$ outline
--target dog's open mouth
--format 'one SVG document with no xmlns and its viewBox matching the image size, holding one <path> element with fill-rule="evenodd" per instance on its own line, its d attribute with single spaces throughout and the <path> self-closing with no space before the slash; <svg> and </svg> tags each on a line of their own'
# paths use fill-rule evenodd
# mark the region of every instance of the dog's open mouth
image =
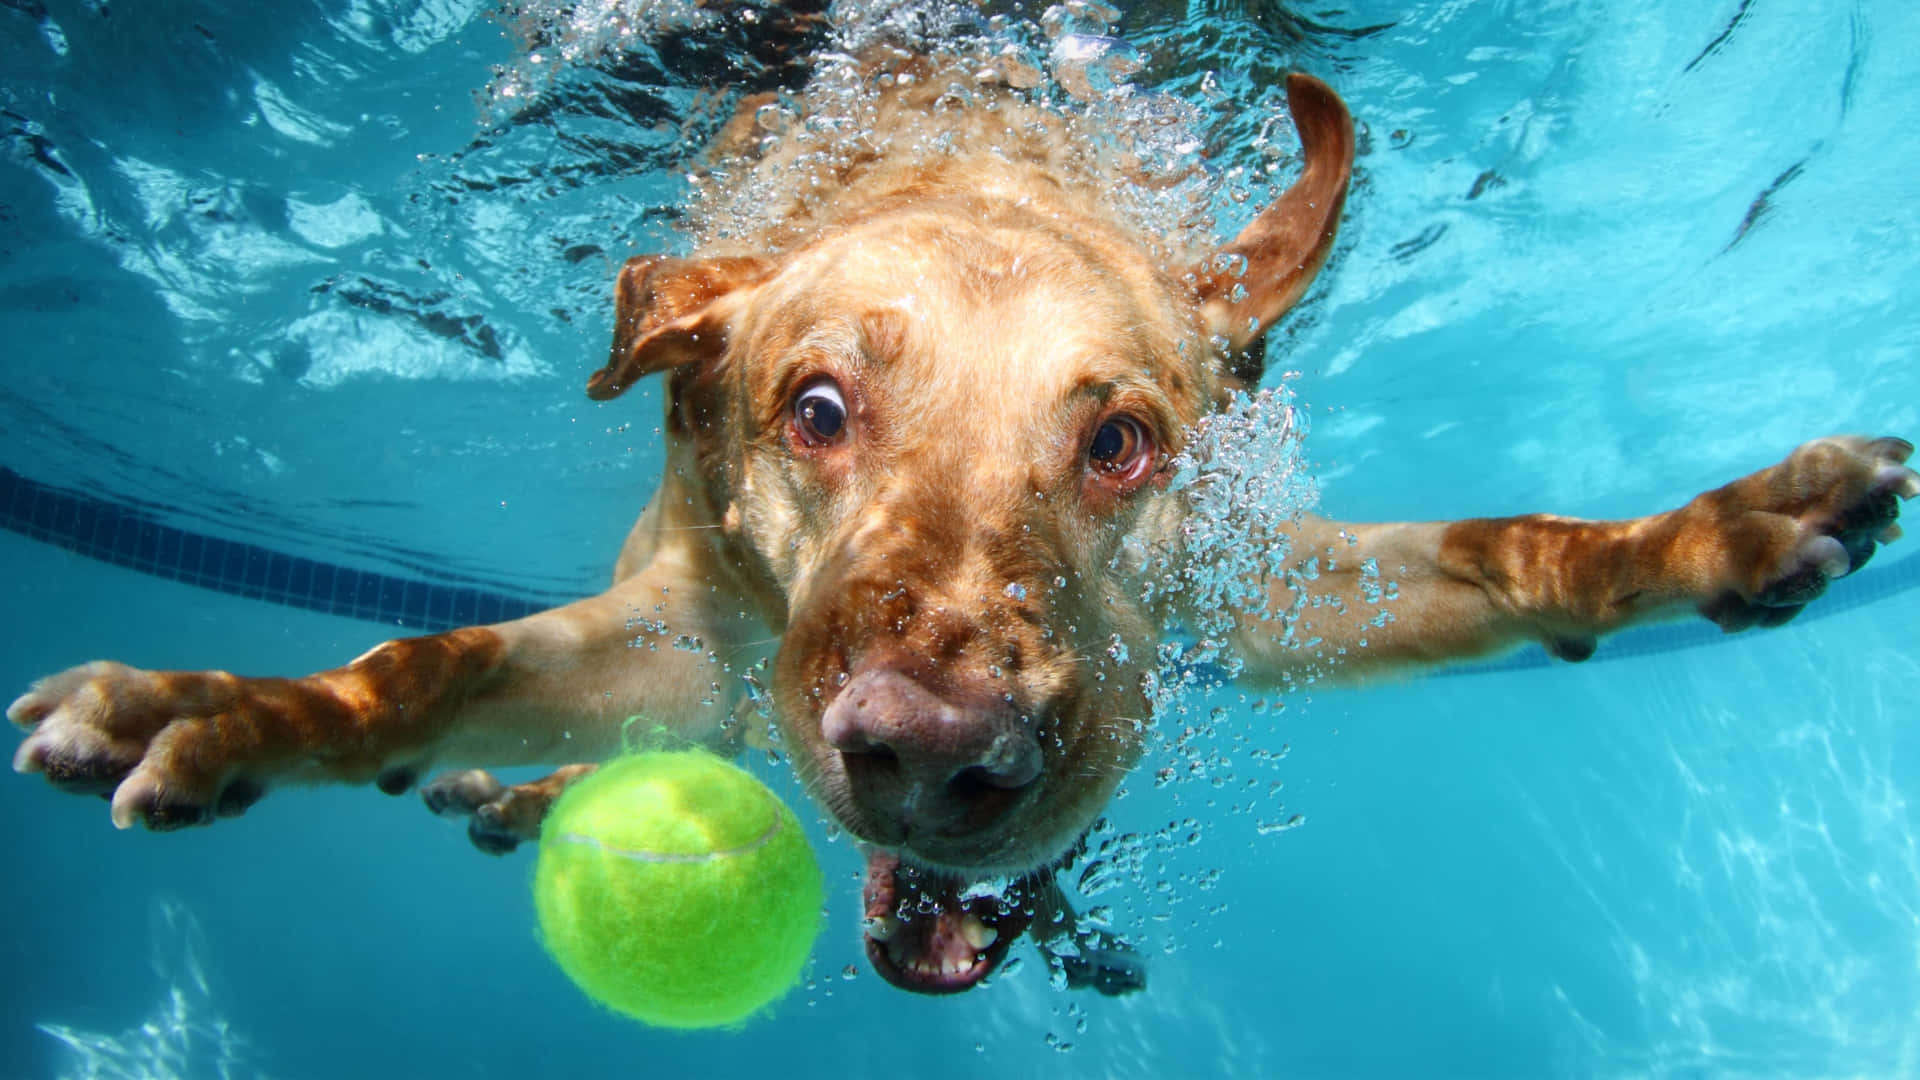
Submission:
<svg viewBox="0 0 1920 1080">
<path fill-rule="evenodd" d="M 881 976 L 899 988 L 930 994 L 956 993 L 974 987 L 1003 960 L 1013 942 L 1026 930 L 1033 917 L 1027 880 L 1022 878 L 995 893 L 903 862 L 894 854 L 876 851 L 869 853 L 865 890 L 864 940 L 869 961 Z"/>
</svg>

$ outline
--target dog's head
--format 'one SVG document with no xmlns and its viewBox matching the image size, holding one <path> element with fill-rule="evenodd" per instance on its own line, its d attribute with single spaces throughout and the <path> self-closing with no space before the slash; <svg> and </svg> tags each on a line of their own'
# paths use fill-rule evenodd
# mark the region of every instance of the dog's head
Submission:
<svg viewBox="0 0 1920 1080">
<path fill-rule="evenodd" d="M 870 847 L 867 936 L 874 965 L 894 983 L 927 992 L 966 989 L 988 972 L 1031 918 L 1031 880 L 1050 871 L 1097 816 L 1140 751 L 1149 710 L 1145 688 L 1165 616 L 1141 599 L 1148 548 L 1178 529 L 1178 499 L 1164 492 L 1169 460 L 1198 419 L 1251 373 L 1243 357 L 1303 291 L 1329 252 L 1352 161 L 1352 125 L 1338 97 L 1317 81 L 1297 76 L 1288 88 L 1307 158 L 1304 176 L 1218 256 L 1197 267 L 1164 268 L 1140 238 L 1046 179 L 994 171 L 949 173 L 875 202 L 779 257 L 632 260 L 622 273 L 614 354 L 588 391 L 609 398 L 651 371 L 669 372 L 669 431 L 691 449 L 688 481 L 714 506 L 722 534 L 782 638 L 773 681 L 778 726 L 800 775 L 833 818 Z"/>
</svg>

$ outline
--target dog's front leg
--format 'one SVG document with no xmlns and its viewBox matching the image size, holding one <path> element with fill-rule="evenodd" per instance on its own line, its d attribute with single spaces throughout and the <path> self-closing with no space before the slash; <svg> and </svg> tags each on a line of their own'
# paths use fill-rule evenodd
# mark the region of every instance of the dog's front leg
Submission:
<svg viewBox="0 0 1920 1080">
<path fill-rule="evenodd" d="M 1249 679 L 1286 684 L 1304 678 L 1352 679 L 1376 672 L 1470 658 L 1533 640 L 1563 659 L 1586 659 L 1603 635 L 1630 625 L 1697 611 L 1731 631 L 1786 622 L 1836 578 L 1864 564 L 1879 544 L 1898 537 L 1898 500 L 1920 495 L 1920 475 L 1903 465 L 1914 449 L 1902 439 L 1844 437 L 1808 442 L 1779 464 L 1697 497 L 1679 509 L 1643 518 L 1606 522 L 1537 515 L 1431 523 L 1350 525 L 1308 518 L 1293 536 L 1294 571 L 1268 586 L 1269 610 L 1238 619 L 1233 638 Z"/>
<path fill-rule="evenodd" d="M 718 741 L 739 681 L 721 674 L 739 634 L 737 605 L 721 603 L 686 553 L 668 547 L 632 577 L 602 595 L 511 622 L 383 643 L 348 665 L 302 678 L 245 678 L 222 672 L 147 671 L 101 660 L 43 679 L 9 708 L 8 717 L 29 732 L 13 759 L 17 771 L 42 773 L 64 790 L 111 795 L 114 824 L 174 828 L 240 814 L 272 786 L 305 782 L 373 783 L 399 794 L 432 765 L 498 765 L 595 760 L 618 749 L 626 718 L 638 713 L 692 741 Z"/>
</svg>

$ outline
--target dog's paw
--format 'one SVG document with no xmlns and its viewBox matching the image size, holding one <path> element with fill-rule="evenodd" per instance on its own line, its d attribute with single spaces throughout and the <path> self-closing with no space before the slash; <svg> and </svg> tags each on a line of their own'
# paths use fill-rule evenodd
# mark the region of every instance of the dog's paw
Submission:
<svg viewBox="0 0 1920 1080">
<path fill-rule="evenodd" d="M 1905 466 L 1915 447 L 1904 439 L 1845 436 L 1818 440 L 1800 446 L 1783 462 L 1702 497 L 1684 511 L 1709 515 L 1724 556 L 1719 584 L 1699 606 L 1702 613 L 1728 631 L 1782 624 L 1796 615 L 1834 580 L 1864 566 L 1878 547 L 1899 537 L 1899 502 L 1920 495 L 1920 474 Z"/>
<path fill-rule="evenodd" d="M 468 836 L 476 848 L 488 854 L 501 855 L 515 851 L 521 842 L 537 840 L 544 817 L 567 784 L 595 770 L 594 765 L 570 765 L 541 780 L 513 786 L 504 785 L 489 772 L 475 769 L 443 774 L 420 789 L 424 803 L 437 816 L 468 819 Z"/>
<path fill-rule="evenodd" d="M 149 672 L 104 660 L 76 667 L 39 681 L 6 710 L 10 721 L 29 732 L 12 759 L 16 772 L 41 774 L 60 789 L 111 798 L 113 822 L 122 829 L 140 821 L 157 830 L 174 829 L 241 814 L 266 791 L 267 770 L 250 771 L 248 750 L 259 751 L 258 725 L 239 699 L 242 681 L 224 673 Z"/>
</svg>

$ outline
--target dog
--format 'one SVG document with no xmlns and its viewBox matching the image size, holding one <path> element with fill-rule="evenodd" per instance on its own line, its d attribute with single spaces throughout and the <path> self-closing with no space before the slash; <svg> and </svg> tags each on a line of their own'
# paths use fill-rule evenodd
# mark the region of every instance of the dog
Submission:
<svg viewBox="0 0 1920 1080">
<path fill-rule="evenodd" d="M 1246 575 L 1226 609 L 1164 577 L 1186 552 L 1192 500 L 1173 477 L 1198 428 L 1261 383 L 1264 334 L 1301 298 L 1332 251 L 1355 157 L 1355 125 L 1337 93 L 1302 73 L 1285 86 L 1305 161 L 1297 181 L 1217 250 L 1167 250 L 1115 205 L 1126 168 L 1085 150 L 1059 115 L 996 83 L 950 101 L 939 65 L 895 57 L 863 73 L 879 89 L 838 155 L 812 164 L 756 129 L 751 99 L 715 145 L 713 175 L 754 200 L 763 220 L 681 256 L 634 257 L 619 271 L 611 357 L 586 386 L 602 402 L 655 375 L 664 379 L 666 465 L 657 490 L 626 538 L 607 592 L 520 620 L 383 643 L 344 666 L 295 679 L 146 670 L 98 660 L 40 680 L 7 711 L 26 734 L 13 763 L 67 791 L 108 795 L 114 825 L 172 829 L 238 816 L 271 789 L 309 782 L 364 783 L 406 793 L 434 769 L 593 761 L 620 751 L 623 722 L 640 713 L 681 741 L 738 753 L 752 708 L 765 709 L 805 789 L 866 852 L 864 947 L 875 970 L 905 990 L 944 994 L 977 986 L 1021 935 L 1073 932 L 1050 882 L 1139 757 L 1153 716 L 1158 645 L 1202 625 L 1215 629 L 1242 685 L 1281 688 L 1304 676 L 1352 682 L 1534 644 L 1576 662 L 1616 629 L 1693 613 L 1732 631 L 1783 623 L 1899 534 L 1898 503 L 1920 492 L 1905 440 L 1841 436 L 1805 443 L 1778 463 L 1660 514 L 1608 522 L 1544 515 L 1422 523 L 1349 524 L 1304 514 L 1246 542 L 1286 555 L 1277 572 Z M 475 843 L 498 852 L 534 837 L 552 799 L 593 765 L 571 764 L 541 781 L 507 787 L 479 767 L 445 774 L 421 788 L 432 808 L 469 818 Z M 1139 973 L 1119 960 L 1078 976 L 1109 993 L 1137 986 Z"/>
</svg>

